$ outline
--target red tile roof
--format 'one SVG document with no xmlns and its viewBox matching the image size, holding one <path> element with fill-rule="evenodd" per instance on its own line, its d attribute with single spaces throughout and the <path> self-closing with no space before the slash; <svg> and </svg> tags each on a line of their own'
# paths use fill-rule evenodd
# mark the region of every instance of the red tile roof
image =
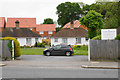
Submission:
<svg viewBox="0 0 120 80">
<path fill-rule="evenodd" d="M 55 26 L 55 24 L 41 24 L 36 26 L 36 31 L 56 31 Z"/>
<path fill-rule="evenodd" d="M 22 29 L 22 27 L 26 28 L 31 27 L 36 27 L 36 18 L 7 18 L 7 22 L 6 27 L 16 27 L 16 26 L 15 22 L 18 21 L 19 21 L 19 27 L 21 27 Z"/>
<path fill-rule="evenodd" d="M 0 27 L 4 27 L 5 25 L 5 17 L 0 17 Z"/>
<path fill-rule="evenodd" d="M 77 20 L 74 21 L 74 26 L 72 27 L 77 28 L 85 28 L 83 29 L 87 30 L 87 27 L 82 26 L 84 25 L 81 26 L 79 21 Z M 70 22 L 66 24 L 63 28 L 70 28 L 71 27 Z"/>
</svg>

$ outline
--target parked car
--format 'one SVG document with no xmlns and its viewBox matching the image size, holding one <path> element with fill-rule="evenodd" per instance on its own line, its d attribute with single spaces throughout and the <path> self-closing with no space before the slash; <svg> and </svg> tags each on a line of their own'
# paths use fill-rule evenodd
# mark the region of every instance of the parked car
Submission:
<svg viewBox="0 0 120 80">
<path fill-rule="evenodd" d="M 62 55 L 71 56 L 74 52 L 71 46 L 67 45 L 59 44 L 61 45 L 57 45 L 55 46 L 44 50 L 43 53 L 45 56 L 56 55 Z"/>
</svg>

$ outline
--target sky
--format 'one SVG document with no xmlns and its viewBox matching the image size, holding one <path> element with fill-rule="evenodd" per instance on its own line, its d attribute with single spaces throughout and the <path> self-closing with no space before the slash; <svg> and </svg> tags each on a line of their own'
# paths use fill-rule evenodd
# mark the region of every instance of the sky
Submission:
<svg viewBox="0 0 120 80">
<path fill-rule="evenodd" d="M 22 17 L 29 18 L 36 18 L 36 23 L 39 24 L 43 23 L 45 21 L 43 20 L 47 18 L 51 18 L 54 20 L 52 21 L 57 21 L 58 17 L 58 15 L 56 13 L 57 10 L 56 9 L 57 6 L 62 3 L 70 1 L 68 2 L 82 2 L 86 4 L 90 4 L 95 3 L 95 0 L 0 0 L 0 17 L 6 17 L 4 18 L 13 17 L 18 17 L 22 18 L 20 17 L 24 18 Z"/>
</svg>

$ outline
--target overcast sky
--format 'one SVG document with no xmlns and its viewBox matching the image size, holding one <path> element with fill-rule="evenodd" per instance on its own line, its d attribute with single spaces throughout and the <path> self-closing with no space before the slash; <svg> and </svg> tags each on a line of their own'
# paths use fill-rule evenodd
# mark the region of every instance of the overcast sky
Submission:
<svg viewBox="0 0 120 80">
<path fill-rule="evenodd" d="M 5 18 L 10 17 L 29 17 L 36 18 L 37 22 L 37 24 L 43 23 L 44 19 L 47 18 L 51 18 L 55 21 L 57 21 L 57 17 L 58 18 L 56 14 L 56 7 L 61 3 L 69 1 L 70 2 L 82 2 L 86 4 L 90 4 L 95 3 L 95 0 L 0 0 L 0 17 L 7 17 Z"/>
</svg>

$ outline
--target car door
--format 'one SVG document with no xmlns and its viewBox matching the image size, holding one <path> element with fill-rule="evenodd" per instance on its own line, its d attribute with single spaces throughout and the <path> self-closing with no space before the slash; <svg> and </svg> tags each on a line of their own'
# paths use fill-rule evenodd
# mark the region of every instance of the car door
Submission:
<svg viewBox="0 0 120 80">
<path fill-rule="evenodd" d="M 52 48 L 55 50 L 52 51 L 53 55 L 61 55 L 62 51 L 61 47 L 62 46 L 58 45 Z"/>
</svg>

